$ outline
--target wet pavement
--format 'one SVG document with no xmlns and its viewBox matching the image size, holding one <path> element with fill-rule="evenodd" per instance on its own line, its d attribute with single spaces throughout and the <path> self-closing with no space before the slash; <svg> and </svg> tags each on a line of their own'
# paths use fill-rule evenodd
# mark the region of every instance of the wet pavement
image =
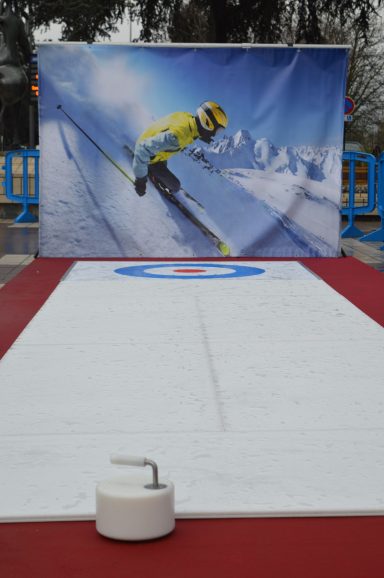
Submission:
<svg viewBox="0 0 384 578">
<path fill-rule="evenodd" d="M 13 220 L 5 220 L 0 220 L 0 287 L 9 281 L 14 277 L 27 265 L 34 259 L 38 251 L 38 238 L 39 230 L 38 223 L 28 224 L 15 224 Z"/>
<path fill-rule="evenodd" d="M 343 239 L 341 244 L 343 252 L 346 256 L 352 256 L 370 266 L 384 273 L 384 250 L 380 250 L 384 247 L 384 241 L 378 242 L 361 242 L 357 239 Z M 362 218 L 355 221 L 356 226 L 365 234 L 367 234 L 380 228 L 380 219 L 366 219 Z M 346 227 L 347 222 L 343 222 L 342 230 Z"/>
</svg>

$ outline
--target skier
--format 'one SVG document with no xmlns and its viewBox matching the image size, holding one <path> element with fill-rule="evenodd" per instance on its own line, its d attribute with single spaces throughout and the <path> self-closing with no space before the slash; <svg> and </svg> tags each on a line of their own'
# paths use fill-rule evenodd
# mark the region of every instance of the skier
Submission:
<svg viewBox="0 0 384 578">
<path fill-rule="evenodd" d="M 133 170 L 135 178 L 135 190 L 140 197 L 146 193 L 146 185 L 148 177 L 155 182 L 159 182 L 168 189 L 170 193 L 176 193 L 180 188 L 180 182 L 167 167 L 167 159 L 182 150 L 198 138 L 209 144 L 215 135 L 227 127 L 228 121 L 226 114 L 216 102 L 206 101 L 199 106 L 195 115 L 185 112 L 175 112 L 156 121 L 140 135 L 136 143 L 133 162 Z"/>
</svg>

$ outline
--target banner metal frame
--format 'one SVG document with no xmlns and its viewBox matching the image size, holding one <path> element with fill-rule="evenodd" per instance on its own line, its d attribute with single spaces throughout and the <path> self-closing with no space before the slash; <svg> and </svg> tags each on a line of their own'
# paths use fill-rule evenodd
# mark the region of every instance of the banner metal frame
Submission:
<svg viewBox="0 0 384 578">
<path fill-rule="evenodd" d="M 36 46 L 49 45 L 90 45 L 111 46 L 130 46 L 142 48 L 189 48 L 193 49 L 204 48 L 227 48 L 250 49 L 276 48 L 281 49 L 287 48 L 300 49 L 341 49 L 350 50 L 352 45 L 327 45 L 305 44 L 260 44 L 242 43 L 234 44 L 194 43 L 157 43 L 135 42 L 120 42 L 116 43 L 112 42 L 72 42 L 57 41 L 55 42 L 47 41 L 36 43 Z"/>
</svg>

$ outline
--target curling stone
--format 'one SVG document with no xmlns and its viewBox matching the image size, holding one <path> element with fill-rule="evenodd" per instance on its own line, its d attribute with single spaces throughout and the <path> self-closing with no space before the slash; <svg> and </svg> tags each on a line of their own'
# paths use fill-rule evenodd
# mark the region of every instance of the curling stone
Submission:
<svg viewBox="0 0 384 578">
<path fill-rule="evenodd" d="M 96 528 L 99 533 L 109 538 L 134 541 L 158 538 L 170 533 L 175 528 L 174 499 L 174 484 L 168 480 L 164 480 L 160 483 L 158 477 L 158 469 L 155 462 L 144 457 L 121 455 L 112 455 L 110 459 L 111 463 L 119 465 L 140 467 L 151 466 L 153 474 L 151 484 L 145 474 L 134 474 L 117 477 L 100 482 L 96 489 Z"/>
</svg>

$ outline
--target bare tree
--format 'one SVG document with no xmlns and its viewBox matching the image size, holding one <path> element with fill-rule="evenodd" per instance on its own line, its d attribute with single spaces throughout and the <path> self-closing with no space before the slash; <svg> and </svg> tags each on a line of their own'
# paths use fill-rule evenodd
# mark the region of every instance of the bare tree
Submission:
<svg viewBox="0 0 384 578">
<path fill-rule="evenodd" d="M 384 94 L 383 78 L 384 74 L 384 36 L 381 17 L 373 14 L 369 19 L 369 27 L 365 35 L 355 28 L 352 21 L 346 23 L 330 18 L 324 18 L 322 24 L 322 33 L 329 44 L 350 45 L 346 94 L 352 97 L 356 104 L 352 122 L 346 123 L 346 140 L 356 140 L 364 144 L 366 150 L 371 150 L 376 143 L 379 128 L 383 126 Z"/>
</svg>

